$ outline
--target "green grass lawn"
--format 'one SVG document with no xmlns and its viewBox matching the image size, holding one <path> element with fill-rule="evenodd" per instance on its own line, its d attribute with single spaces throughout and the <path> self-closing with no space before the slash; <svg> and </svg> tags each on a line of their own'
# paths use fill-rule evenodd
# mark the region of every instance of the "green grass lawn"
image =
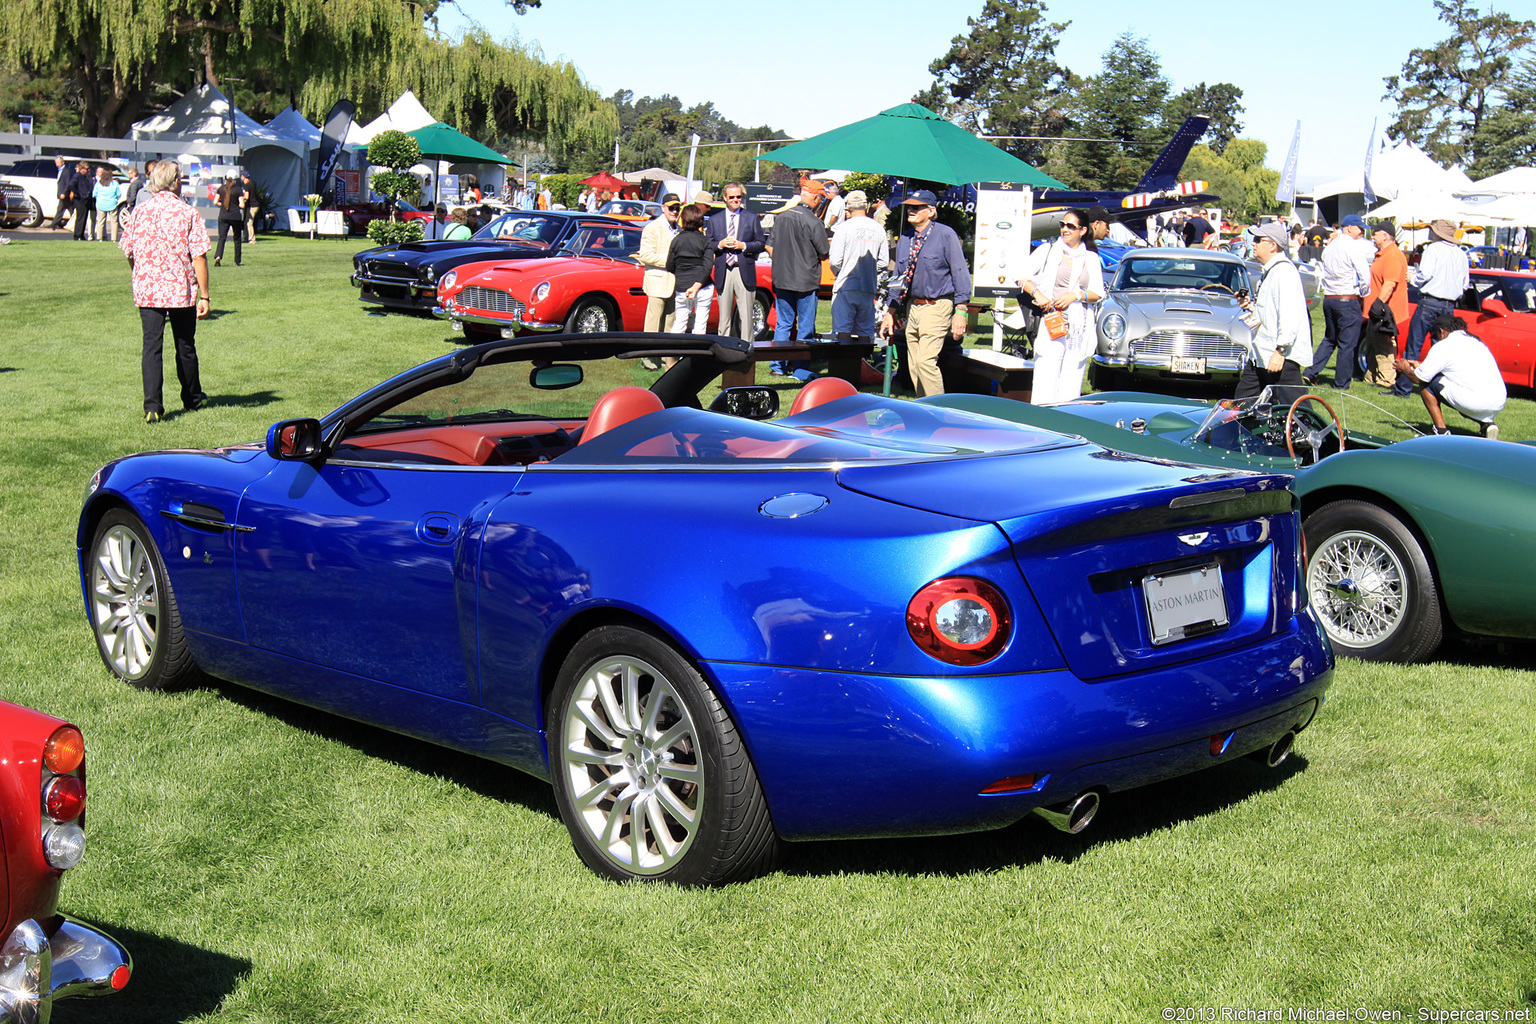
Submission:
<svg viewBox="0 0 1536 1024">
<path fill-rule="evenodd" d="M 718 892 L 606 883 L 577 860 L 545 784 L 497 766 L 224 685 L 177 694 L 143 694 L 111 679 L 99 661 L 81 607 L 74 551 L 75 516 L 90 473 L 110 458 L 141 449 L 255 440 L 277 419 L 319 414 L 392 373 L 452 349 L 453 333 L 429 318 L 368 315 L 346 283 L 353 243 L 266 238 L 246 251 L 245 267 L 212 270 L 213 318 L 198 330 L 207 409 L 142 424 L 138 320 L 116 248 L 19 238 L 0 250 L 0 298 L 8 315 L 0 353 L 0 599 L 9 628 L 0 669 L 4 697 L 76 721 L 90 745 L 89 853 L 65 879 L 64 909 L 116 933 L 138 960 L 130 989 L 109 999 L 59 1003 L 55 1022 L 603 1022 L 1219 1020 L 1229 1011 L 1384 1012 L 1419 1021 L 1419 1010 L 1524 1010 L 1536 1008 L 1536 651 L 1448 644 L 1435 663 L 1406 668 L 1341 662 L 1327 706 L 1279 772 L 1246 762 L 1106 800 L 1094 827 L 1074 838 L 1032 819 L 1000 832 L 958 837 L 791 845 L 781 872 Z M 1506 437 L 1536 437 L 1536 404 L 1521 394 L 1501 420 Z"/>
</svg>

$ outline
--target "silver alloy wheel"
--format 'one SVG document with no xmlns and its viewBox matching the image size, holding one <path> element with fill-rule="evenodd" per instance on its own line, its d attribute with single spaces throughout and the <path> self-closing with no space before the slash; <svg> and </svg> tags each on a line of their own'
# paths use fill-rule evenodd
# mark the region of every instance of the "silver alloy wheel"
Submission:
<svg viewBox="0 0 1536 1024">
<path fill-rule="evenodd" d="M 763 336 L 767 329 L 768 311 L 765 303 L 758 301 L 754 298 L 752 305 L 752 336 L 754 340 Z"/>
<path fill-rule="evenodd" d="M 128 681 L 142 678 L 148 671 L 154 655 L 160 621 L 159 590 L 148 545 L 130 529 L 119 525 L 111 528 L 100 539 L 95 550 L 91 579 L 93 620 L 101 649 L 115 672 Z"/>
<path fill-rule="evenodd" d="M 581 678 L 564 710 L 564 748 L 560 754 L 575 815 L 598 850 L 629 872 L 640 875 L 660 874 L 682 861 L 698 831 L 704 795 L 704 778 L 694 720 L 670 682 L 652 665 L 631 656 L 619 655 L 596 662 Z"/>
<path fill-rule="evenodd" d="M 27 228 L 37 227 L 41 224 L 45 218 L 43 211 L 37 199 L 28 196 L 29 210 L 29 216 L 22 222 L 21 226 Z"/>
<path fill-rule="evenodd" d="M 1407 570 L 1397 554 L 1380 537 L 1365 531 L 1346 531 L 1332 535 L 1312 554 L 1307 571 L 1307 593 L 1328 635 L 1335 644 L 1349 648 L 1368 648 L 1383 642 L 1402 626 L 1410 599 Z"/>
<path fill-rule="evenodd" d="M 610 321 L 608 311 L 603 305 L 594 302 L 581 309 L 575 319 L 575 333 L 605 333 L 610 331 Z"/>
</svg>

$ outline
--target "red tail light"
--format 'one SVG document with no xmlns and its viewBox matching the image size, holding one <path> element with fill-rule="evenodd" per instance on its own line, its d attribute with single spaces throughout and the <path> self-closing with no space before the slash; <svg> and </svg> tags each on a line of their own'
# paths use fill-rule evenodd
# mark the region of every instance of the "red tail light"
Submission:
<svg viewBox="0 0 1536 1024">
<path fill-rule="evenodd" d="M 57 777 L 47 784 L 44 791 L 44 802 L 47 813 L 54 821 L 62 823 L 75 820 L 83 811 L 86 799 L 86 788 L 83 780 L 76 776 L 66 775 Z"/>
<path fill-rule="evenodd" d="M 909 633 L 918 646 L 937 659 L 951 664 L 967 666 L 981 664 L 995 657 L 1006 645 L 1010 636 L 1011 618 L 1009 607 L 1001 592 L 984 580 L 968 577 L 947 577 L 929 583 L 912 598 L 907 609 L 907 624 Z"/>
</svg>

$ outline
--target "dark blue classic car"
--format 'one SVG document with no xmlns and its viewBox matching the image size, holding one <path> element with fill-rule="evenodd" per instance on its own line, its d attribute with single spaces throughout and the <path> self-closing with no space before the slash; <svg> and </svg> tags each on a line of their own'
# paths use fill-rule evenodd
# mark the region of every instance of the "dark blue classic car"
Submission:
<svg viewBox="0 0 1536 1024">
<path fill-rule="evenodd" d="M 579 856 L 604 876 L 718 885 L 768 870 L 783 840 L 935 834 L 1000 827 L 1035 812 L 1063 830 L 1085 828 L 1103 796 L 1251 755 L 1276 764 L 1315 715 L 1333 673 L 1332 653 L 1299 585 L 1299 525 L 1287 476 L 1208 468 L 1117 453 L 1076 437 L 954 409 L 858 393 L 835 377 L 812 381 L 780 420 L 774 390 L 733 387 L 700 409 L 700 392 L 748 353 L 736 338 L 636 334 L 506 339 L 456 351 L 382 383 L 322 418 L 277 422 L 262 443 L 135 455 L 108 464 L 92 478 L 77 532 L 86 612 L 109 670 L 140 688 L 183 686 L 205 673 L 503 763 L 550 780 Z M 678 358 L 659 379 L 640 369 L 640 356 Z"/>
<path fill-rule="evenodd" d="M 431 240 L 383 246 L 365 250 L 355 255 L 351 284 L 359 289 L 361 302 L 404 310 L 430 312 L 436 303 L 437 281 L 451 269 L 473 262 L 553 256 L 585 226 L 624 224 L 623 220 L 575 211 L 537 211 L 511 210 L 497 216 L 463 241 Z"/>
</svg>

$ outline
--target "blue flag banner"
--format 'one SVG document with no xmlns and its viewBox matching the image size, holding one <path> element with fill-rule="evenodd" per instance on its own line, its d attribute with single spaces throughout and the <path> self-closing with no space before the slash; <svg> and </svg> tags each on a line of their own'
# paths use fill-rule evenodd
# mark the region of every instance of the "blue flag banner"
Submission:
<svg viewBox="0 0 1536 1024">
<path fill-rule="evenodd" d="M 1275 197 L 1277 201 L 1287 203 L 1294 203 L 1296 191 L 1296 180 L 1301 128 L 1301 124 L 1298 120 Z"/>
<path fill-rule="evenodd" d="M 1377 202 L 1377 197 L 1373 190 L 1371 179 L 1373 154 L 1375 147 L 1376 128 L 1378 119 L 1374 118 L 1365 156 L 1363 176 L 1363 193 L 1365 202 L 1368 206 Z"/>
</svg>

